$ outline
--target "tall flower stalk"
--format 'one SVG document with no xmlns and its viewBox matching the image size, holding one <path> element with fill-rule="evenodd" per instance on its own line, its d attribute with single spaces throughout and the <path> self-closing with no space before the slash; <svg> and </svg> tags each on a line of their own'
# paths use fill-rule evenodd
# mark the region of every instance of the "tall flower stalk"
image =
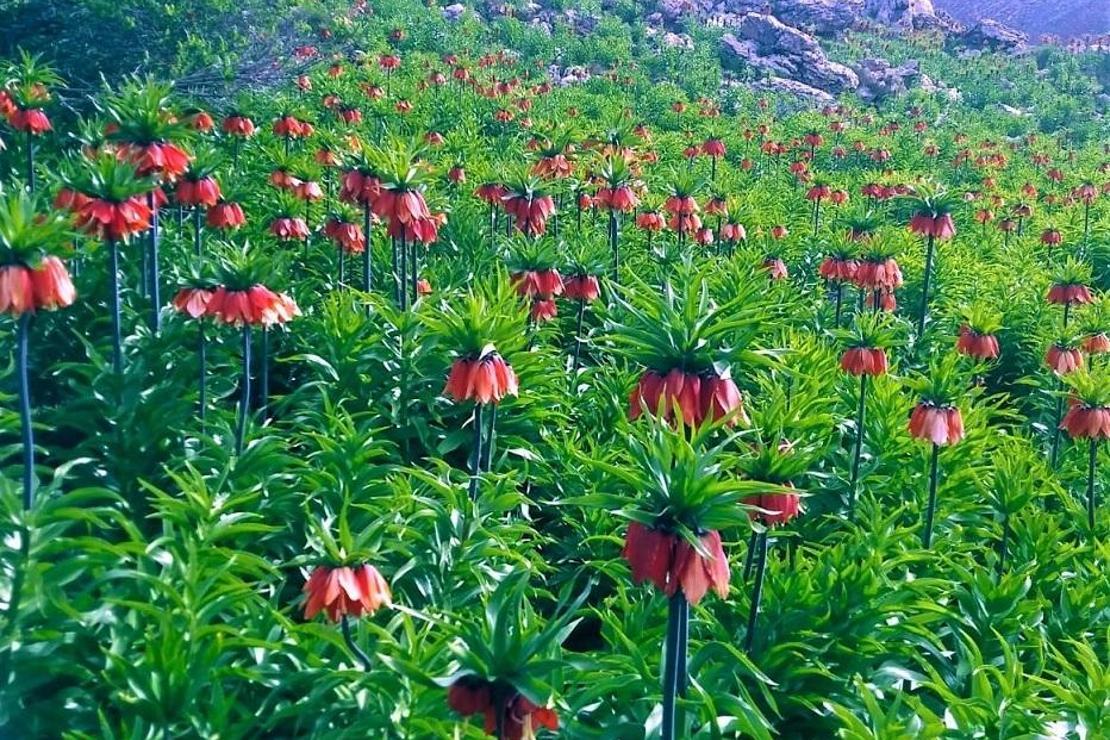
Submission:
<svg viewBox="0 0 1110 740">
<path fill-rule="evenodd" d="M 67 183 L 67 187 L 79 196 L 79 204 L 75 203 L 75 224 L 78 229 L 101 240 L 107 247 L 109 263 L 109 302 L 112 324 L 112 356 L 114 372 L 121 373 L 123 364 L 120 294 L 119 247 L 128 244 L 136 235 L 149 230 L 152 213 L 147 203 L 146 195 L 153 186 L 152 179 L 138 175 L 135 165 L 121 160 L 111 153 L 103 153 L 96 161 L 81 169 Z"/>
<path fill-rule="evenodd" d="M 0 315 L 10 315 L 16 322 L 16 368 L 23 462 L 22 489 L 22 503 L 25 511 L 33 506 L 35 463 L 31 392 L 28 371 L 28 358 L 31 322 L 35 312 L 68 307 L 77 297 L 66 267 L 56 255 L 63 246 L 68 226 L 65 216 L 55 211 L 43 213 L 36 208 L 36 201 L 32 193 L 19 191 L 0 199 Z"/>
<path fill-rule="evenodd" d="M 880 314 L 860 315 L 852 332 L 844 332 L 848 347 L 841 356 L 840 367 L 844 372 L 859 378 L 858 404 L 855 422 L 855 439 L 849 483 L 847 514 L 849 520 L 854 518 L 865 428 L 865 416 L 868 379 L 885 375 L 889 368 L 886 348 L 890 343 L 889 324 Z"/>
<path fill-rule="evenodd" d="M 908 425 L 910 436 L 931 445 L 928 472 L 928 495 L 922 533 L 922 544 L 925 549 L 931 548 L 936 507 L 939 472 L 939 456 L 941 447 L 957 444 L 965 435 L 962 414 L 955 402 L 966 393 L 966 383 L 961 382 L 954 355 L 947 355 L 944 359 L 931 363 L 927 375 L 920 376 L 911 383 L 919 398 L 911 414 Z"/>
</svg>

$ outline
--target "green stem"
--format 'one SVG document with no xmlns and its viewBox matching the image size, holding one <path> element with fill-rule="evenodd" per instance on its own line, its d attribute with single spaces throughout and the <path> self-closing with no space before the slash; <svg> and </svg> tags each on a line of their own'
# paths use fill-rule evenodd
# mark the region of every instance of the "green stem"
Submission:
<svg viewBox="0 0 1110 740">
<path fill-rule="evenodd" d="M 928 550 L 931 546 L 936 504 L 938 476 L 939 445 L 933 444 L 929 470 L 929 492 L 923 536 L 923 547 Z"/>
<path fill-rule="evenodd" d="M 159 246 L 160 236 L 158 207 L 155 198 L 154 191 L 148 194 L 148 205 L 151 211 L 150 224 L 150 260 L 149 264 L 150 274 L 150 288 L 151 306 L 150 325 L 152 333 L 159 333 L 161 325 L 160 281 L 159 272 Z"/>
<path fill-rule="evenodd" d="M 688 619 L 689 605 L 684 593 L 680 590 L 670 598 L 665 648 L 663 679 L 663 699 L 661 733 L 662 740 L 671 740 L 683 736 L 677 720 L 677 703 L 685 691 L 685 666 L 686 646 L 683 642 L 686 635 L 685 626 Z"/>
<path fill-rule="evenodd" d="M 1087 507 L 1088 525 L 1093 537 L 1096 521 L 1096 503 L 1095 494 L 1097 454 L 1097 438 L 1092 437 L 1089 442 L 1088 476 L 1087 485 Z"/>
<path fill-rule="evenodd" d="M 18 318 L 17 333 L 18 395 L 19 399 L 22 439 L 23 467 L 22 483 L 23 487 L 23 508 L 26 512 L 32 507 L 34 488 L 34 468 L 35 462 L 28 364 L 29 329 L 33 313 L 25 312 Z"/>
<path fill-rule="evenodd" d="M 473 435 L 473 445 L 471 465 L 471 478 L 469 486 L 469 493 L 472 499 L 476 497 L 478 489 L 478 482 L 481 470 L 482 450 L 482 435 L 483 431 L 482 414 L 482 404 L 476 403 L 473 411 L 472 422 L 474 428 Z"/>
<path fill-rule="evenodd" d="M 236 446 L 236 452 L 241 456 L 244 444 L 247 422 L 250 411 L 251 379 L 251 326 L 247 323 L 243 328 L 242 346 L 243 360 L 243 368 L 241 394 Z"/>
<path fill-rule="evenodd" d="M 495 439 L 495 431 L 497 416 L 498 406 L 494 404 L 490 407 L 488 432 L 483 449 L 485 458 L 483 469 L 487 472 L 492 471 L 492 461 Z"/>
<path fill-rule="evenodd" d="M 853 520 L 859 477 L 859 473 L 862 454 L 862 447 L 864 432 L 867 382 L 868 376 L 861 373 L 860 380 L 859 398 L 856 422 L 856 434 L 855 447 L 851 471 L 851 475 L 848 506 L 848 519 Z"/>
<path fill-rule="evenodd" d="M 371 671 L 371 661 L 369 657 L 361 648 L 354 639 L 349 623 L 348 615 L 343 614 L 341 618 L 341 629 L 345 642 L 351 651 L 362 665 L 365 671 Z"/>
<path fill-rule="evenodd" d="M 765 576 L 768 547 L 768 531 L 765 529 L 759 533 L 757 548 L 758 548 L 755 582 L 752 594 L 744 649 L 747 654 L 751 654 L 755 641 L 758 613 L 760 609 Z"/>
<path fill-rule="evenodd" d="M 921 308 L 920 308 L 918 324 L 918 338 L 923 337 L 928 310 L 929 291 L 934 255 L 934 238 L 931 233 L 927 238 L 927 246 L 926 259 L 923 280 Z"/>
<path fill-rule="evenodd" d="M 205 428 L 206 420 L 207 396 L 206 370 L 207 360 L 207 344 L 203 321 L 203 316 L 198 322 L 198 354 L 199 376 L 199 389 L 198 396 L 199 416 L 201 424 L 202 434 Z"/>
<path fill-rule="evenodd" d="M 372 268 L 371 229 L 372 223 L 370 205 L 365 203 L 364 208 L 364 229 L 365 247 L 363 255 L 363 280 L 366 292 L 371 292 L 373 284 L 372 281 Z"/>
<path fill-rule="evenodd" d="M 122 370 L 121 326 L 120 307 L 119 264 L 118 246 L 114 240 L 109 240 L 108 244 L 109 260 L 110 304 L 112 319 L 113 345 L 113 370 L 118 375 Z"/>
</svg>

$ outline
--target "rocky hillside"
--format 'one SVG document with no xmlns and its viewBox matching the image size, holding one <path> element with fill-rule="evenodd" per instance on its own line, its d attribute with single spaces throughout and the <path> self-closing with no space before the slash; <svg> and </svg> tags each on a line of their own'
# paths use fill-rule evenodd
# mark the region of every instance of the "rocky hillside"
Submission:
<svg viewBox="0 0 1110 740">
<path fill-rule="evenodd" d="M 982 17 L 994 18 L 1036 37 L 1042 34 L 1052 34 L 1064 37 L 1110 33 L 1110 5 L 1104 0 L 1022 0 L 1018 2 L 1009 0 L 934 0 L 933 5 L 965 23 L 971 23 Z"/>
</svg>

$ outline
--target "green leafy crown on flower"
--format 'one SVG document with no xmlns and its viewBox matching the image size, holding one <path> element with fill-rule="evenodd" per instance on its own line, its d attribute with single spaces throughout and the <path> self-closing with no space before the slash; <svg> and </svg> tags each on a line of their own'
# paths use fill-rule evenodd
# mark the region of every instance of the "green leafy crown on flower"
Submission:
<svg viewBox="0 0 1110 740">
<path fill-rule="evenodd" d="M 207 246 L 215 256 L 215 268 L 220 284 L 233 291 L 243 291 L 259 283 L 274 290 L 274 276 L 282 273 L 272 258 L 268 258 L 259 250 L 253 249 L 249 241 L 245 240 L 239 245 L 226 241 L 213 241 Z"/>
<path fill-rule="evenodd" d="M 155 186 L 154 178 L 138 175 L 135 165 L 118 157 L 114 153 L 104 152 L 91 162 L 81 159 L 70 159 L 71 164 L 62 167 L 63 183 L 66 187 L 91 197 L 114 203 L 121 203 L 133 197 L 151 192 Z"/>
<path fill-rule="evenodd" d="M 0 72 L 0 88 L 9 91 L 16 103 L 22 108 L 38 108 L 44 106 L 51 101 L 50 89 L 62 85 L 63 81 L 52 66 L 42 61 L 41 54 L 31 54 L 21 48 L 19 58 L 8 63 Z"/>
<path fill-rule="evenodd" d="M 962 307 L 959 313 L 961 322 L 977 334 L 982 335 L 992 335 L 1003 329 L 1002 313 L 983 301 L 977 301 Z"/>
<path fill-rule="evenodd" d="M 602 340 L 632 361 L 661 373 L 677 368 L 693 373 L 708 371 L 735 361 L 761 362 L 757 353 L 749 349 L 768 317 L 766 304 L 759 293 L 738 289 L 729 300 L 719 303 L 713 298 L 706 270 L 698 271 L 687 264 L 680 264 L 674 281 L 670 281 L 660 290 L 636 276 L 615 295 L 606 315 L 607 334 Z"/>
<path fill-rule="evenodd" d="M 836 330 L 832 333 L 843 343 L 846 348 L 874 348 L 891 349 L 899 344 L 903 322 L 884 312 L 866 312 L 857 316 L 850 326 Z"/>
<path fill-rule="evenodd" d="M 507 277 L 471 289 L 465 296 L 450 296 L 422 317 L 431 332 L 437 335 L 447 350 L 455 352 L 458 357 L 478 357 L 490 344 L 504 357 L 509 357 L 524 346 L 525 340 L 521 328 L 525 325 L 528 308 L 522 305 Z"/>
<path fill-rule="evenodd" d="M 1104 368 L 1094 369 L 1081 368 L 1062 377 L 1065 387 L 1063 394 L 1076 398 L 1083 405 L 1089 407 L 1110 407 L 1110 377 Z"/>
<path fill-rule="evenodd" d="M 366 155 L 378 177 L 382 181 L 383 187 L 398 191 L 410 191 L 419 190 L 426 186 L 433 173 L 430 167 L 422 158 L 427 146 L 417 137 L 406 139 L 396 136 L 391 138 L 381 147 L 367 147 Z"/>
<path fill-rule="evenodd" d="M 39 210 L 39 200 L 22 189 L 17 189 L 6 195 L 0 189 L 0 265 L 19 264 L 34 268 L 46 257 L 60 252 L 67 240 L 69 225 L 65 215 L 52 209 Z"/>
<path fill-rule="evenodd" d="M 695 545 L 699 536 L 706 531 L 747 525 L 747 516 L 739 503 L 744 497 L 779 491 L 778 486 L 768 481 L 744 479 L 732 472 L 739 466 L 738 456 L 730 451 L 734 446 L 734 433 L 714 442 L 721 424 L 705 424 L 692 431 L 677 428 L 653 416 L 648 423 L 628 425 L 626 445 L 607 454 L 596 453 L 589 458 L 591 464 L 605 475 L 606 481 L 603 491 L 577 500 L 582 505 L 601 507 L 643 525 L 676 533 Z"/>
<path fill-rule="evenodd" d="M 948 407 L 955 406 L 959 399 L 967 395 L 972 371 L 961 365 L 958 354 L 950 352 L 932 358 L 926 371 L 918 374 L 907 380 L 907 384 L 917 395 L 921 402 L 940 407 Z"/>
<path fill-rule="evenodd" d="M 912 192 L 903 197 L 904 207 L 908 215 L 922 215 L 935 218 L 955 211 L 959 202 L 958 198 L 936 183 L 930 182 L 925 182 L 914 185 Z"/>
<path fill-rule="evenodd" d="M 115 90 L 108 90 L 99 106 L 103 113 L 119 128 L 108 135 L 110 140 L 140 145 L 184 140 L 191 135 L 191 130 L 173 114 L 171 107 L 172 84 L 132 76 Z"/>
<path fill-rule="evenodd" d="M 1052 272 L 1052 283 L 1059 285 L 1091 285 L 1092 273 L 1090 264 L 1070 256 Z"/>
<path fill-rule="evenodd" d="M 574 618 L 589 592 L 589 587 L 578 589 L 578 596 L 572 596 L 577 584 L 567 584 L 553 608 L 541 611 L 533 607 L 528 598 L 528 573 L 517 572 L 504 577 L 484 600 L 484 609 L 476 610 L 480 617 L 468 619 L 456 627 L 456 636 L 451 645 L 456 670 L 435 682 L 446 687 L 465 677 L 477 677 L 494 684 L 510 687 L 538 706 L 546 705 L 554 693 L 549 679 L 563 664 L 558 658 L 560 647 L 580 621 Z"/>
<path fill-rule="evenodd" d="M 563 261 L 561 255 L 564 245 L 549 234 L 537 239 L 527 238 L 517 233 L 505 239 L 506 264 L 511 272 L 538 271 L 554 269 Z"/>
</svg>

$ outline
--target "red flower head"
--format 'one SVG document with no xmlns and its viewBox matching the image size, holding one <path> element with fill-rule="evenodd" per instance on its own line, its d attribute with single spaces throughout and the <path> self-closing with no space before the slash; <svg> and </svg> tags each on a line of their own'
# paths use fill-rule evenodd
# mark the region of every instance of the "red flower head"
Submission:
<svg viewBox="0 0 1110 740">
<path fill-rule="evenodd" d="M 30 278 L 34 308 L 52 310 L 72 305 L 76 298 L 76 292 L 66 267 L 58 257 L 52 256 L 46 256 L 36 269 L 30 270 Z M 0 297 L 0 305 L 4 299 Z"/>
<path fill-rule="evenodd" d="M 1102 354 L 1110 352 L 1110 336 L 1102 332 L 1089 335 L 1085 338 L 1082 346 L 1084 351 L 1091 355 Z"/>
<path fill-rule="evenodd" d="M 888 360 L 884 349 L 877 347 L 853 347 L 846 350 L 841 357 L 840 364 L 841 369 L 850 374 L 856 376 L 868 375 L 873 376 L 884 375 L 888 370 Z"/>
<path fill-rule="evenodd" d="M 128 160 L 135 165 L 138 176 L 158 175 L 163 181 L 172 182 L 186 172 L 190 161 L 189 155 L 177 145 L 167 142 L 156 142 L 143 145 L 137 144 L 123 144 L 119 150 L 119 158 Z"/>
<path fill-rule="evenodd" d="M 789 233 L 787 229 L 784 225 L 776 225 L 771 227 L 770 234 L 772 239 L 779 240 L 784 239 Z"/>
<path fill-rule="evenodd" d="M 762 510 L 748 509 L 749 518 L 770 527 L 786 524 L 800 513 L 800 497 L 797 493 L 783 492 L 781 493 L 769 493 L 745 498 L 744 503 Z"/>
<path fill-rule="evenodd" d="M 431 295 L 433 291 L 431 284 L 426 278 L 419 278 L 417 282 L 417 292 L 418 296 L 424 296 Z"/>
<path fill-rule="evenodd" d="M 461 184 L 466 182 L 466 172 L 461 166 L 454 166 L 447 172 L 447 180 L 453 184 Z"/>
<path fill-rule="evenodd" d="M 740 423 L 748 424 L 749 420 L 744 409 L 742 396 L 734 381 L 729 377 L 722 377 L 715 374 L 710 374 L 702 379 L 700 391 L 699 406 L 698 410 L 700 417 L 710 422 L 727 419 L 730 426 Z"/>
<path fill-rule="evenodd" d="M 58 210 L 63 210 L 75 213 L 89 200 L 88 196 L 75 190 L 68 188 L 61 188 L 56 195 L 53 201 L 53 207 Z"/>
<path fill-rule="evenodd" d="M 614 188 L 599 188 L 594 199 L 594 203 L 602 208 L 625 213 L 633 211 L 639 203 L 639 199 L 631 188 L 627 185 L 621 185 Z"/>
<path fill-rule="evenodd" d="M 370 174 L 365 174 L 354 168 L 344 174 L 339 197 L 344 202 L 366 206 L 372 205 L 382 191 L 380 179 Z"/>
<path fill-rule="evenodd" d="M 293 188 L 293 195 L 300 200 L 308 202 L 313 202 L 321 200 L 324 196 L 323 190 L 317 182 L 311 181 L 298 181 Z"/>
<path fill-rule="evenodd" d="M 743 225 L 738 223 L 726 223 L 721 226 L 720 233 L 720 238 L 724 241 L 733 243 L 746 240 L 746 231 Z"/>
<path fill-rule="evenodd" d="M 237 229 L 245 223 L 245 216 L 241 206 L 237 203 L 225 201 L 221 201 L 208 209 L 206 216 L 206 223 L 209 227 L 219 229 Z"/>
<path fill-rule="evenodd" d="M 719 158 L 726 156 L 726 148 L 722 140 L 715 138 L 710 138 L 703 143 L 701 149 L 703 154 L 710 157 Z"/>
<path fill-rule="evenodd" d="M 221 197 L 219 185 L 213 177 L 207 176 L 197 179 L 182 179 L 176 184 L 175 199 L 181 206 L 198 207 L 214 207 Z"/>
<path fill-rule="evenodd" d="M 764 269 L 768 272 L 769 278 L 773 281 L 787 280 L 789 276 L 788 269 L 784 261 L 776 257 L 766 257 L 763 263 Z"/>
<path fill-rule="evenodd" d="M 1089 406 L 1085 404 L 1076 403 L 1069 408 L 1058 427 L 1066 431 L 1072 439 L 1090 439 L 1095 440 L 1110 439 L 1110 408 L 1102 406 Z"/>
<path fill-rule="evenodd" d="M 820 265 L 818 271 L 821 277 L 832 282 L 850 282 L 854 280 L 859 264 L 857 260 L 833 256 L 829 256 L 824 259 Z"/>
<path fill-rule="evenodd" d="M 964 431 L 962 417 L 958 408 L 949 406 L 936 406 L 922 401 L 915 406 L 909 421 L 909 431 L 912 437 L 931 442 L 936 445 L 950 445 L 958 442 L 964 437 Z"/>
<path fill-rule="evenodd" d="M 1051 286 L 1047 294 L 1047 301 L 1051 304 L 1065 305 L 1072 304 L 1085 304 L 1093 302 L 1093 298 L 1088 287 L 1082 284 L 1068 283 L 1056 283 Z"/>
<path fill-rule="evenodd" d="M 530 314 L 532 321 L 538 324 L 554 319 L 557 315 L 557 305 L 554 300 L 541 298 L 534 301 L 531 308 Z"/>
<path fill-rule="evenodd" d="M 700 378 L 694 374 L 687 374 L 677 368 L 672 370 L 664 376 L 652 370 L 645 371 L 630 395 L 630 403 L 629 418 L 633 420 L 639 417 L 645 409 L 652 413 L 661 413 L 664 419 L 672 419 L 675 403 L 682 409 L 682 420 L 691 425 L 697 422 L 700 405 Z"/>
<path fill-rule="evenodd" d="M 390 54 L 384 54 L 379 59 L 379 66 L 385 71 L 390 72 L 398 68 L 402 62 L 398 56 Z"/>
<path fill-rule="evenodd" d="M 371 615 L 380 608 L 391 604 L 391 593 L 388 585 L 378 570 L 371 564 L 351 567 L 346 566 L 334 567 L 318 566 L 312 573 L 303 590 L 306 595 L 304 614 L 306 619 L 310 619 L 323 610 L 332 622 L 338 622 L 341 616 L 359 617 L 364 614 Z"/>
<path fill-rule="evenodd" d="M 909 231 L 922 236 L 931 236 L 939 240 L 947 240 L 955 235 L 955 227 L 950 214 L 931 215 L 918 213 L 912 216 L 909 225 Z"/>
<path fill-rule="evenodd" d="M 532 197 L 520 195 L 507 195 L 502 198 L 505 210 L 514 217 L 516 228 L 529 236 L 540 236 L 546 232 L 546 221 L 555 211 L 555 206 L 552 197 L 548 195 Z"/>
<path fill-rule="evenodd" d="M 447 699 L 449 707 L 459 714 L 465 717 L 485 712 L 491 709 L 493 705 L 489 682 L 476 676 L 467 675 L 459 678 L 449 687 Z"/>
<path fill-rule="evenodd" d="M 281 216 L 273 220 L 270 225 L 270 233 L 282 241 L 295 240 L 302 240 L 309 237 L 309 229 L 306 222 L 301 218 L 297 217 Z"/>
<path fill-rule="evenodd" d="M 673 565 L 665 593 L 672 597 L 680 588 L 687 601 L 691 604 L 697 604 L 711 587 L 720 598 L 727 598 L 730 576 L 728 561 L 723 549 L 720 536 L 717 531 L 710 531 L 698 537 L 700 548 L 696 548 L 683 538 L 678 540 L 675 545 Z"/>
<path fill-rule="evenodd" d="M 597 299 L 600 294 L 600 287 L 598 278 L 592 275 L 581 274 L 568 277 L 565 282 L 565 297 L 570 300 L 574 300 L 586 302 L 591 302 Z"/>
<path fill-rule="evenodd" d="M 644 212 L 637 215 L 636 222 L 637 227 L 645 231 L 655 232 L 661 231 L 664 227 L 665 223 L 663 216 L 656 212 Z"/>
<path fill-rule="evenodd" d="M 174 309 L 195 319 L 206 315 L 208 306 L 215 292 L 215 289 L 186 287 L 179 290 L 172 301 Z"/>
<path fill-rule="evenodd" d="M 630 566 L 634 583 L 638 584 L 649 581 L 661 591 L 665 591 L 668 586 L 668 578 L 672 569 L 677 538 L 674 534 L 657 529 L 651 528 L 637 522 L 633 522 L 629 525 L 622 554 Z"/>
<path fill-rule="evenodd" d="M 252 120 L 245 116 L 234 114 L 224 119 L 221 127 L 224 133 L 229 135 L 243 138 L 247 138 L 253 136 L 255 132 L 255 126 Z"/>
<path fill-rule="evenodd" d="M 38 108 L 18 109 L 8 117 L 9 123 L 15 130 L 27 133 L 33 136 L 39 136 L 51 130 L 52 126 L 44 111 Z"/>
<path fill-rule="evenodd" d="M 1075 371 L 1083 366 L 1083 357 L 1079 349 L 1055 343 L 1048 348 L 1045 358 L 1046 365 L 1058 375 L 1065 375 Z"/>
<path fill-rule="evenodd" d="M 812 201 L 820 201 L 830 197 L 832 191 L 827 185 L 817 184 L 808 189 L 805 197 Z"/>
<path fill-rule="evenodd" d="M 259 325 L 268 326 L 284 323 L 299 315 L 300 311 L 295 302 L 284 294 L 274 292 L 262 285 L 257 284 L 244 290 L 229 289 L 223 286 L 216 289 L 208 303 L 206 313 L 226 323 L 237 326 L 250 325 Z"/>
<path fill-rule="evenodd" d="M 518 396 L 518 379 L 511 366 L 492 348 L 488 348 L 477 358 L 461 358 L 455 361 L 451 368 L 443 393 L 457 401 L 473 400 L 479 404 L 498 403 L 507 395 Z"/>
<path fill-rule="evenodd" d="M 1062 234 L 1058 229 L 1052 228 L 1047 228 L 1042 232 L 1040 240 L 1043 245 L 1056 246 L 1062 243 Z"/>
<path fill-rule="evenodd" d="M 197 111 L 189 117 L 189 125 L 196 131 L 203 133 L 210 132 L 214 127 L 214 122 L 210 114 L 205 111 Z"/>
<path fill-rule="evenodd" d="M 965 324 L 960 327 L 956 345 L 956 349 L 959 353 L 976 359 L 989 360 L 997 358 L 1000 352 L 997 338 L 989 334 L 979 334 Z"/>
<path fill-rule="evenodd" d="M 519 693 L 505 703 L 501 723 L 501 737 L 505 740 L 533 740 L 536 728 L 541 726 L 553 731 L 559 729 L 558 716 L 554 710 L 538 706 Z M 491 705 L 485 711 L 485 721 L 484 725 L 486 733 L 491 735 L 496 732 L 498 725 L 495 708 Z"/>
<path fill-rule="evenodd" d="M 903 284 L 903 277 L 897 262 L 892 258 L 877 260 L 864 260 L 860 262 L 855 272 L 853 279 L 858 287 L 865 290 L 892 290 L 899 287 Z"/>
<path fill-rule="evenodd" d="M 475 196 L 491 205 L 501 205 L 507 192 L 506 186 L 496 183 L 482 183 L 475 191 Z"/>
<path fill-rule="evenodd" d="M 365 237 L 361 227 L 357 224 L 343 221 L 333 217 L 326 224 L 324 230 L 325 235 L 332 239 L 342 248 L 345 253 L 352 254 L 362 253 L 365 248 Z"/>
<path fill-rule="evenodd" d="M 8 313 L 14 316 L 18 316 L 26 312 L 33 312 L 35 307 L 34 292 L 30 269 L 21 264 L 11 264 L 0 267 L 0 313 Z"/>
<path fill-rule="evenodd" d="M 146 202 L 146 197 L 135 196 L 118 203 L 97 198 L 91 198 L 80 205 L 76 219 L 76 227 L 103 240 L 122 241 L 134 234 L 148 230 L 150 226 L 151 210 Z"/>
<path fill-rule="evenodd" d="M 272 127 L 272 131 L 277 136 L 285 138 L 301 138 L 309 136 L 312 132 L 312 128 L 310 124 L 303 122 L 291 115 L 284 115 L 274 120 Z"/>
<path fill-rule="evenodd" d="M 696 230 L 694 238 L 696 243 L 700 245 L 707 246 L 712 244 L 714 240 L 714 233 L 712 229 L 703 227 Z"/>
</svg>

